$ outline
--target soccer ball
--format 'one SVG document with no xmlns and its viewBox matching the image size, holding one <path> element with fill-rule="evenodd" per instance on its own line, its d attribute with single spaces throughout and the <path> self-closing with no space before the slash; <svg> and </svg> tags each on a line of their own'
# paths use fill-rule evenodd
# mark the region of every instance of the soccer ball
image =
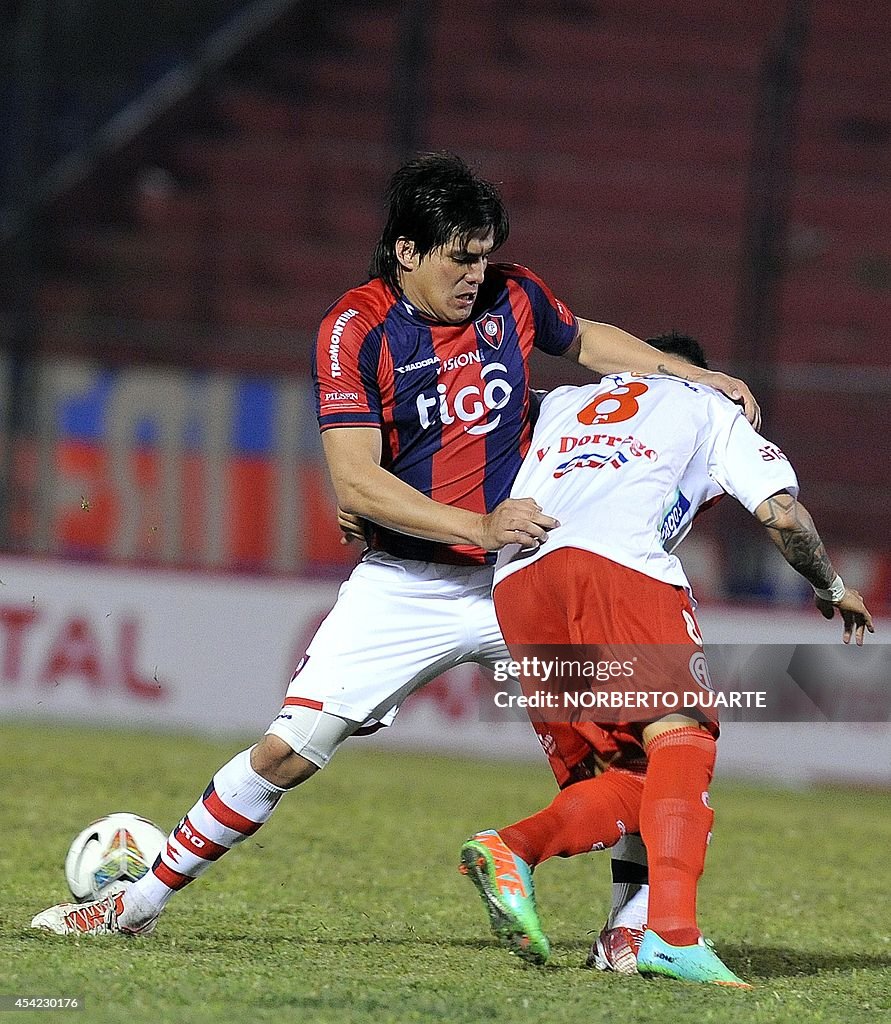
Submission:
<svg viewBox="0 0 891 1024">
<path fill-rule="evenodd" d="M 85 828 L 73 841 L 66 856 L 65 873 L 69 888 L 78 901 L 90 900 L 123 888 L 123 883 L 136 881 L 148 871 L 166 841 L 166 834 L 149 820 L 130 812 L 117 812 L 98 819 Z"/>
</svg>

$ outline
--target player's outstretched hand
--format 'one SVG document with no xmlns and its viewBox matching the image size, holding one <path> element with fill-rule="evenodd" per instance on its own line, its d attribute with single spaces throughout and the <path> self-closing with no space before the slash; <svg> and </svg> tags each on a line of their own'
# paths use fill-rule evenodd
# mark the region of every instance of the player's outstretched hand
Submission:
<svg viewBox="0 0 891 1024">
<path fill-rule="evenodd" d="M 507 499 L 501 503 L 490 513 L 480 517 L 480 535 L 479 546 L 486 550 L 498 550 L 510 544 L 519 543 L 522 547 L 536 548 L 546 540 L 548 531 L 560 525 L 557 520 L 543 513 L 539 505 L 531 497 L 521 499 Z"/>
<path fill-rule="evenodd" d="M 742 405 L 747 418 L 754 428 L 758 431 L 761 421 L 761 413 L 760 408 L 751 391 L 744 381 L 718 371 L 700 370 L 694 381 L 715 388 L 735 402 Z"/>
<path fill-rule="evenodd" d="M 825 618 L 832 619 L 836 610 L 840 611 L 844 623 L 843 640 L 844 644 L 849 644 L 853 633 L 857 645 L 861 646 L 864 641 L 864 631 L 875 632 L 871 616 L 859 592 L 851 588 L 846 588 L 842 599 L 836 604 L 815 596 L 815 604 Z"/>
<path fill-rule="evenodd" d="M 348 545 L 354 541 L 365 542 L 365 537 L 363 527 L 363 519 L 350 513 L 345 512 L 338 505 L 337 512 L 338 525 L 342 533 L 341 542 L 342 545 Z"/>
</svg>

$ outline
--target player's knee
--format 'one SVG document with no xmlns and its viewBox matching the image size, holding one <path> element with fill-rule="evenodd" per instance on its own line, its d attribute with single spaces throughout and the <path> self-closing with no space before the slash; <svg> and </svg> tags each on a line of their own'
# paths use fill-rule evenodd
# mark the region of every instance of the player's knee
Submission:
<svg viewBox="0 0 891 1024">
<path fill-rule="evenodd" d="M 319 770 L 318 766 L 296 752 L 281 738 L 272 734 L 266 734 L 251 751 L 251 766 L 255 772 L 272 784 L 284 788 L 292 788 L 304 782 Z"/>
</svg>

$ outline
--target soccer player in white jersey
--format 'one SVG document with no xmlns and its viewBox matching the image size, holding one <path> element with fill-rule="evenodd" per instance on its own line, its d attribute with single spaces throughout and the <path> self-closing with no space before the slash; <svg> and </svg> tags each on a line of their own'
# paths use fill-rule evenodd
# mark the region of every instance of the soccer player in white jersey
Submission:
<svg viewBox="0 0 891 1024">
<path fill-rule="evenodd" d="M 786 457 L 754 430 L 737 408 L 712 389 L 660 375 L 617 374 L 594 385 L 558 388 L 544 399 L 531 446 L 515 482 L 513 493 L 531 495 L 560 522 L 543 548 L 505 547 L 496 563 L 494 599 L 502 632 L 514 658 L 595 649 L 606 662 L 626 664 L 616 650 L 637 652 L 629 680 L 641 707 L 694 707 L 708 676 L 689 586 L 673 547 L 686 535 L 697 512 L 724 493 L 736 497 L 763 525 L 788 562 L 814 586 L 817 606 L 828 619 L 840 610 L 846 643 L 874 627 L 860 595 L 842 583 L 798 494 L 798 481 Z M 537 916 L 531 872 L 542 860 L 610 847 L 628 832 L 641 832 L 649 857 L 649 904 L 645 930 L 616 929 L 624 954 L 604 947 L 603 934 L 591 953 L 623 973 L 635 972 L 738 987 L 747 985 L 723 964 L 703 938 L 696 921 L 696 892 L 714 816 L 708 801 L 718 727 L 714 711 L 638 713 L 624 711 L 613 715 L 591 712 L 597 721 L 558 712 L 529 713 L 562 790 L 548 808 L 505 829 L 479 831 L 462 847 L 461 868 L 478 887 L 495 933 L 506 947 L 533 963 L 546 960 L 550 949 Z M 705 365 L 698 342 L 675 334 L 649 342 Z M 541 691 L 543 671 L 520 679 L 528 695 Z M 657 692 L 676 694 L 677 701 L 654 697 Z"/>
</svg>

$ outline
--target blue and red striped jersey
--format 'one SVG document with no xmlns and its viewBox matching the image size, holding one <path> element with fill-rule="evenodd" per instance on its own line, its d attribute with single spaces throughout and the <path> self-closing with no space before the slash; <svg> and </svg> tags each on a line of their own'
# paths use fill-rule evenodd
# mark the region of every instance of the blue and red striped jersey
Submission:
<svg viewBox="0 0 891 1024">
<path fill-rule="evenodd" d="M 313 363 L 316 409 L 321 430 L 354 426 L 379 427 L 382 435 L 382 466 L 399 478 L 439 502 L 486 514 L 507 497 L 530 441 L 528 361 L 533 347 L 561 356 L 577 337 L 577 322 L 571 311 L 530 270 L 513 264 L 489 264 L 471 316 L 463 324 L 449 325 L 428 320 L 378 278 L 345 293 L 327 312 L 320 327 Z M 493 561 L 495 556 L 469 545 L 442 545 L 374 527 L 371 546 L 405 558 L 473 565 Z"/>
</svg>

